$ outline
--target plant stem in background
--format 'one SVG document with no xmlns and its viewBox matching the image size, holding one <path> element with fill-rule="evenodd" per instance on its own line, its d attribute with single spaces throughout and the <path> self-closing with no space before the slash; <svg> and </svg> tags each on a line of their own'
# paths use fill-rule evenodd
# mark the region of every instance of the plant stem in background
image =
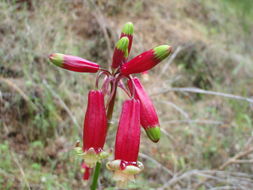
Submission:
<svg viewBox="0 0 253 190">
<path fill-rule="evenodd" d="M 108 128 L 109 128 L 112 117 L 113 112 L 114 108 L 115 101 L 116 95 L 116 90 L 112 96 L 112 98 L 110 102 L 109 103 L 108 109 L 107 112 L 107 116 Z"/>
<path fill-rule="evenodd" d="M 117 80 L 115 81 L 113 81 L 112 91 L 111 98 L 109 98 L 109 101 L 107 111 L 107 118 L 108 128 L 110 127 L 110 123 L 111 121 L 114 108 L 115 102 L 117 88 L 118 82 Z"/>
</svg>

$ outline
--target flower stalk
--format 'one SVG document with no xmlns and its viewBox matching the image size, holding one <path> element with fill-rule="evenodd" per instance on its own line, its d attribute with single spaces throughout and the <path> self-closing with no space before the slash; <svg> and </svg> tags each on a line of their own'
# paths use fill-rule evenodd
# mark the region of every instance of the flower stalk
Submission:
<svg viewBox="0 0 253 190">
<path fill-rule="evenodd" d="M 100 174 L 101 164 L 102 163 L 98 162 L 96 164 L 95 170 L 93 176 L 92 182 L 90 188 L 90 190 L 96 190 L 98 182 L 99 174 Z"/>
</svg>

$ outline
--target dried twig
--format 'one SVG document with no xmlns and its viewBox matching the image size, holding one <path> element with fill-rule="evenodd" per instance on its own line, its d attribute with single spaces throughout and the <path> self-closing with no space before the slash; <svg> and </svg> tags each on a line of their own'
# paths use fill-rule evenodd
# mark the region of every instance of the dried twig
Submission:
<svg viewBox="0 0 253 190">
<path fill-rule="evenodd" d="M 233 163 L 236 164 L 252 164 L 253 163 L 253 159 L 251 160 L 234 160 Z"/>
<path fill-rule="evenodd" d="M 33 110 L 37 110 L 37 106 L 30 100 L 29 96 L 26 95 L 24 91 L 13 82 L 10 80 L 9 79 L 0 77 L 0 81 L 2 81 L 14 90 L 19 94 L 20 94 L 21 97 L 31 106 Z"/>
<path fill-rule="evenodd" d="M 16 157 L 12 151 L 10 152 L 13 160 L 16 164 L 20 171 L 21 175 L 23 178 L 26 185 L 29 190 L 31 190 L 31 187 L 27 179 L 24 171 L 21 165 Z"/>
<path fill-rule="evenodd" d="M 9 177 L 7 178 L 12 178 L 16 176 L 0 168 L 0 174 L 2 174 L 4 176 Z"/>
<path fill-rule="evenodd" d="M 151 157 L 143 153 L 139 153 L 139 156 L 152 162 L 157 165 L 157 166 L 161 168 L 167 173 L 171 176 L 174 176 L 173 172 L 171 171 L 160 163 Z"/>
<path fill-rule="evenodd" d="M 253 99 L 251 98 L 244 97 L 236 95 L 230 94 L 219 92 L 203 90 L 203 89 L 188 87 L 184 87 L 186 88 L 170 88 L 164 89 L 150 95 L 156 95 L 165 93 L 173 91 L 186 92 L 196 93 L 205 94 L 220 96 L 233 99 L 246 101 L 250 103 L 253 103 Z"/>
<path fill-rule="evenodd" d="M 209 190 L 231 190 L 234 188 L 231 186 L 223 186 L 219 187 L 212 188 Z"/>
<path fill-rule="evenodd" d="M 102 30 L 103 34 L 104 35 L 107 47 L 108 55 L 109 55 L 108 58 L 108 64 L 112 63 L 110 61 L 110 60 L 112 56 L 112 51 L 111 47 L 110 38 L 108 32 L 108 28 L 106 27 L 106 23 L 107 23 L 103 14 L 99 7 L 95 5 L 93 0 L 86 0 L 91 7 L 93 11 L 92 10 L 93 14 L 92 12 L 93 15 L 96 19 L 99 25 Z"/>
<path fill-rule="evenodd" d="M 246 150 L 244 150 L 240 152 L 233 157 L 228 160 L 223 164 L 219 167 L 219 170 L 223 170 L 228 166 L 235 163 L 238 163 L 238 161 L 241 162 L 237 159 L 239 159 L 248 155 L 252 153 L 253 151 L 253 147 L 250 148 Z"/>
<path fill-rule="evenodd" d="M 169 189 L 173 186 L 179 183 L 182 184 L 183 180 L 190 179 L 194 176 L 198 176 L 205 177 L 205 179 L 191 188 L 192 189 L 198 190 L 202 185 L 211 186 L 208 188 L 212 188 L 212 187 L 208 182 L 211 180 L 213 180 L 225 185 L 224 188 L 231 187 L 231 189 L 240 189 L 247 190 L 253 188 L 253 175 L 237 172 L 233 172 L 221 171 L 223 170 L 227 167 L 232 164 L 249 164 L 253 163 L 253 160 L 241 160 L 241 158 L 246 156 L 252 153 L 253 149 L 252 145 L 251 148 L 248 143 L 252 141 L 253 137 L 250 137 L 250 138 L 246 143 L 244 147 L 241 151 L 221 165 L 218 169 L 210 170 L 191 170 L 181 174 L 174 174 L 172 178 L 166 183 L 161 187 L 160 186 L 159 190 Z M 217 186 L 216 189 L 218 188 Z"/>
<path fill-rule="evenodd" d="M 194 174 L 194 170 L 190 171 L 189 171 L 182 174 L 183 175 L 177 174 L 173 175 L 173 178 L 171 179 L 161 187 L 157 189 L 160 190 L 165 190 L 163 189 L 168 188 L 176 184 L 177 183 L 179 183 L 182 179 L 187 178 Z"/>
<path fill-rule="evenodd" d="M 175 124 L 190 123 L 196 123 L 212 125 L 221 125 L 225 123 L 221 121 L 205 120 L 169 120 L 171 121 L 166 121 L 162 123 L 165 124 Z"/>
<path fill-rule="evenodd" d="M 160 129 L 163 134 L 167 137 L 168 137 L 168 139 L 172 142 L 174 147 L 176 146 L 177 148 L 178 144 L 177 143 L 172 136 L 172 135 L 169 134 L 166 130 L 161 127 Z"/>
<path fill-rule="evenodd" d="M 158 76 L 158 79 L 162 78 L 161 77 L 167 70 L 174 60 L 178 54 L 183 48 L 184 47 L 178 46 L 174 52 L 173 52 L 168 61 L 165 65 L 164 63 L 164 66 L 162 70 Z"/>
<path fill-rule="evenodd" d="M 200 177 L 204 177 L 209 180 L 205 180 L 206 185 L 208 188 L 213 188 L 212 185 L 207 183 L 211 179 L 218 182 L 220 187 L 221 184 L 226 184 L 226 186 L 230 186 L 232 188 L 230 189 L 243 190 L 241 189 L 246 190 L 253 188 L 253 176 L 243 173 L 235 173 L 223 171 L 213 170 L 191 170 L 181 174 L 175 174 L 172 179 L 171 179 L 161 187 L 157 190 L 171 189 L 172 186 L 174 186 L 179 183 L 182 184 L 184 179 L 186 181 L 190 179 L 195 181 L 196 180 L 192 179 L 193 176 Z M 191 183 L 189 188 L 186 189 L 196 189 L 196 190 L 200 187 L 191 187 Z"/>
<path fill-rule="evenodd" d="M 181 108 L 172 102 L 168 101 L 158 101 L 160 102 L 168 105 L 172 107 L 178 111 L 180 113 L 187 119 L 189 119 L 189 114 L 186 112 Z"/>
<path fill-rule="evenodd" d="M 230 158 L 224 163 L 220 166 L 219 165 L 218 170 L 223 170 L 227 167 L 232 164 L 239 163 L 241 162 L 240 158 L 244 157 L 252 153 L 253 151 L 253 147 L 248 147 L 248 144 L 249 140 L 248 140 L 245 145 L 242 151 L 241 151 L 231 158 Z M 194 189 L 198 189 L 199 188 L 203 185 L 209 180 L 210 180 L 210 178 L 206 178 L 205 180 L 196 185 Z M 217 173 L 214 173 L 214 177 L 216 174 Z M 250 142 L 252 138 L 251 136 L 250 140 Z M 242 162 L 245 163 L 245 162 L 246 161 Z"/>
</svg>

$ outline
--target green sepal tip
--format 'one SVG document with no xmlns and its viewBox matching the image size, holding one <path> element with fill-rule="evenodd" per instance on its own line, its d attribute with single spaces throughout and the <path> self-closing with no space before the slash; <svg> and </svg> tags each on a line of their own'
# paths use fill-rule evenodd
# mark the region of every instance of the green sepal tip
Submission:
<svg viewBox="0 0 253 190">
<path fill-rule="evenodd" d="M 54 53 L 50 55 L 49 58 L 51 62 L 55 65 L 59 67 L 62 67 L 63 66 L 64 58 L 64 54 L 58 53 Z"/>
<path fill-rule="evenodd" d="M 117 49 L 123 52 L 124 52 L 124 57 L 127 58 L 128 56 L 128 49 L 129 41 L 128 37 L 123 37 L 117 42 L 116 47 Z"/>
<path fill-rule="evenodd" d="M 172 48 L 171 46 L 167 45 L 161 45 L 157 47 L 156 47 L 152 50 L 154 50 L 155 57 L 159 60 L 161 61 L 166 58 L 166 57 L 170 55 Z"/>
<path fill-rule="evenodd" d="M 147 135 L 150 140 L 156 143 L 160 140 L 161 133 L 160 128 L 159 126 L 155 126 L 157 127 L 147 128 L 145 130 Z"/>
<path fill-rule="evenodd" d="M 122 34 L 123 33 L 127 35 L 133 35 L 134 29 L 133 23 L 131 22 L 127 22 L 124 26 L 122 30 Z"/>
</svg>

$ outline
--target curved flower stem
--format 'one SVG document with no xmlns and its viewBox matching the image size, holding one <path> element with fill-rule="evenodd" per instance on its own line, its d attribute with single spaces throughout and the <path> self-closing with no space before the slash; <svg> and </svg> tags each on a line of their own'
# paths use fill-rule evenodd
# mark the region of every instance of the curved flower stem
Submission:
<svg viewBox="0 0 253 190">
<path fill-rule="evenodd" d="M 111 72 L 106 69 L 100 68 L 99 70 L 105 73 L 107 73 L 105 74 L 109 76 L 112 75 Z"/>
<path fill-rule="evenodd" d="M 92 183 L 90 187 L 90 190 L 96 190 L 98 181 L 98 178 L 100 173 L 101 163 L 99 162 L 97 162 L 96 165 L 93 176 Z"/>
<path fill-rule="evenodd" d="M 100 79 L 102 75 L 107 75 L 105 76 L 109 78 L 110 74 L 108 71 L 102 71 L 97 75 L 96 80 L 95 86 L 97 90 L 98 89 L 99 83 L 99 79 Z"/>
<path fill-rule="evenodd" d="M 112 120 L 112 116 L 114 108 L 115 101 L 116 95 L 117 81 L 113 81 L 112 94 L 109 96 L 111 96 L 109 100 L 107 110 L 107 115 L 108 127 L 109 129 L 111 118 Z"/>
<path fill-rule="evenodd" d="M 134 98 L 135 97 L 136 90 L 135 87 L 134 87 L 135 85 L 134 86 L 133 77 L 129 76 L 127 77 L 131 81 L 131 84 L 132 84 L 132 92 L 131 93 L 132 94 L 132 97 L 131 98 Z M 131 91 L 131 90 L 130 91 Z"/>
<path fill-rule="evenodd" d="M 119 86 L 131 99 L 132 95 L 131 96 L 130 92 L 128 92 L 128 91 L 124 83 L 125 82 L 119 81 Z"/>
<path fill-rule="evenodd" d="M 110 96 L 109 101 L 107 105 L 107 113 L 108 127 L 109 129 L 111 119 L 112 117 L 112 115 L 114 107 L 116 94 L 118 85 L 120 84 L 122 78 L 126 78 L 131 81 L 133 87 L 131 92 L 130 90 L 130 94 L 128 93 L 126 87 L 125 89 L 123 84 L 123 86 L 120 86 L 125 92 L 129 97 L 133 99 L 135 96 L 135 91 L 134 84 L 132 78 L 128 76 L 124 76 L 119 74 L 118 76 L 117 73 L 113 76 L 115 76 L 115 80 L 111 82 L 113 83 L 112 86 L 112 90 L 111 90 L 112 92 Z"/>
</svg>

